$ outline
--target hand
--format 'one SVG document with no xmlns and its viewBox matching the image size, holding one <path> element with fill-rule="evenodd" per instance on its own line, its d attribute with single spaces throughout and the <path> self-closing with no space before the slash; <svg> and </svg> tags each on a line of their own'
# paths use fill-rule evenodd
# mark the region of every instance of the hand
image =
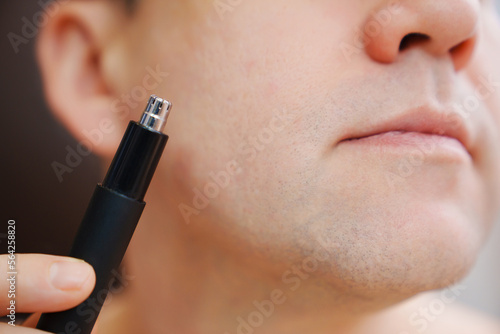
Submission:
<svg viewBox="0 0 500 334">
<path fill-rule="evenodd" d="M 24 334 L 47 333 L 33 328 L 35 328 L 41 313 L 61 311 L 72 308 L 83 302 L 90 294 L 95 284 L 95 274 L 93 268 L 87 263 L 73 258 L 39 254 L 16 254 L 15 263 L 17 275 L 15 275 L 15 313 L 38 313 L 29 317 L 21 327 L 19 322 L 16 318 L 15 327 L 5 323 L 0 323 L 0 334 Z M 0 317 L 8 314 L 11 303 L 9 296 L 10 285 L 9 280 L 8 255 L 0 255 Z"/>
</svg>

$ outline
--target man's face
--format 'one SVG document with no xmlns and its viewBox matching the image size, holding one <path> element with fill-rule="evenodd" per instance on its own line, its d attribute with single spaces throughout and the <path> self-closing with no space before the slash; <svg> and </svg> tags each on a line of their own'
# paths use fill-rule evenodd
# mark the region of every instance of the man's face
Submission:
<svg viewBox="0 0 500 334">
<path fill-rule="evenodd" d="M 167 127 L 170 140 L 156 180 L 163 183 L 165 205 L 194 233 L 202 234 L 205 239 L 249 257 L 254 256 L 271 265 L 265 270 L 279 278 L 284 269 L 318 251 L 329 255 L 313 271 L 315 276 L 353 293 L 368 294 L 391 291 L 400 296 L 446 285 L 462 277 L 472 264 L 497 212 L 499 183 L 500 68 L 495 55 L 500 52 L 499 30 L 492 3 L 482 4 L 474 0 L 376 1 L 354 0 L 282 0 L 224 1 L 176 5 L 168 1 L 144 0 L 135 17 L 139 30 L 129 43 L 134 46 L 129 59 L 140 59 L 170 74 L 156 93 L 172 101 L 175 106 Z M 118 84 L 128 92 L 145 74 L 137 73 Z M 425 34 L 404 39 L 410 33 Z"/>
</svg>

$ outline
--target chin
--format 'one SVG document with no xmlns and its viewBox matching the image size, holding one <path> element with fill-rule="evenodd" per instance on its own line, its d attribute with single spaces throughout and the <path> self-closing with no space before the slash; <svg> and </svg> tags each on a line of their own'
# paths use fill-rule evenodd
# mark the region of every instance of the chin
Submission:
<svg viewBox="0 0 500 334">
<path fill-rule="evenodd" d="M 421 292 L 442 288 L 453 284 L 464 278 L 472 267 L 483 244 L 485 223 L 472 218 L 479 216 L 461 206 L 447 202 L 415 203 L 398 205 L 392 212 L 389 206 L 372 208 L 363 207 L 348 219 L 323 222 L 311 230 L 316 241 L 314 245 L 316 254 L 322 254 L 326 260 L 321 262 L 322 266 L 318 273 L 336 289 L 365 298 L 383 298 L 404 299 Z"/>
<path fill-rule="evenodd" d="M 315 226 L 311 231 L 317 241 L 313 247 L 328 249 L 329 260 L 324 262 L 324 273 L 334 286 L 366 296 L 383 296 L 389 294 L 405 297 L 421 292 L 445 287 L 463 279 L 472 268 L 494 220 L 488 213 L 491 209 L 484 189 L 474 170 L 467 164 L 446 165 L 430 163 L 421 167 L 394 187 L 388 185 L 385 178 L 387 167 L 374 160 L 364 165 L 358 164 L 356 169 L 341 169 L 338 175 L 349 175 L 345 178 L 331 179 L 328 184 L 337 185 L 329 193 L 317 197 L 328 199 L 321 203 L 323 208 L 319 210 L 322 214 L 316 214 L 311 224 Z M 354 180 L 340 190 L 341 180 Z"/>
</svg>

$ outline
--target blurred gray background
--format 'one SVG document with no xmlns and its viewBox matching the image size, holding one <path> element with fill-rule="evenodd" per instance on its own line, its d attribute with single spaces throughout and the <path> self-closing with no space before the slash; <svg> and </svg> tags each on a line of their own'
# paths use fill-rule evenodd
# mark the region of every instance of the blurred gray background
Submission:
<svg viewBox="0 0 500 334">
<path fill-rule="evenodd" d="M 63 162 L 67 154 L 66 146 L 76 147 L 77 143 L 68 133 L 51 115 L 45 103 L 34 55 L 35 39 L 31 38 L 24 44 L 19 44 L 19 52 L 15 53 L 7 35 L 12 32 L 21 35 L 21 30 L 24 24 L 23 17 L 32 20 L 34 14 L 41 11 L 37 1 L 0 1 L 0 31 L 1 41 L 0 68 L 0 107 L 2 111 L 2 121 L 0 125 L 1 157 L 0 171 L 1 179 L 1 202 L 2 222 L 0 226 L 0 253 L 6 253 L 5 234 L 7 230 L 6 223 L 8 219 L 16 219 L 17 253 L 37 252 L 63 255 L 68 252 L 78 225 L 96 183 L 101 181 L 98 159 L 92 156 L 85 157 L 82 164 L 70 174 L 65 174 L 64 181 L 60 183 L 51 167 L 53 161 Z M 467 287 L 459 299 L 483 311 L 500 318 L 500 224 L 497 224 L 493 234 L 473 271 L 462 284 Z"/>
</svg>

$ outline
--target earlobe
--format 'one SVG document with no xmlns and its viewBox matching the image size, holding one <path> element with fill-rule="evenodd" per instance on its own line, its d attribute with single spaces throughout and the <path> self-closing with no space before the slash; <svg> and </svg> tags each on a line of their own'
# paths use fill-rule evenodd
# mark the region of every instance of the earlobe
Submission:
<svg viewBox="0 0 500 334">
<path fill-rule="evenodd" d="M 37 46 L 37 56 L 43 79 L 45 94 L 48 102 L 56 117 L 67 127 L 77 140 L 89 147 L 95 154 L 103 156 L 111 156 L 118 145 L 123 131 L 124 121 L 112 111 L 113 101 L 117 99 L 113 94 L 114 88 L 107 86 L 110 81 L 105 78 L 106 72 L 102 67 L 102 59 L 106 50 L 106 38 L 113 29 L 108 25 L 98 24 L 96 20 L 89 16 L 90 11 L 101 18 L 106 18 L 106 11 L 110 11 L 109 16 L 117 15 L 109 6 L 107 1 L 63 5 L 59 12 L 53 17 L 40 33 Z M 93 8 L 82 8 L 85 5 Z"/>
</svg>

